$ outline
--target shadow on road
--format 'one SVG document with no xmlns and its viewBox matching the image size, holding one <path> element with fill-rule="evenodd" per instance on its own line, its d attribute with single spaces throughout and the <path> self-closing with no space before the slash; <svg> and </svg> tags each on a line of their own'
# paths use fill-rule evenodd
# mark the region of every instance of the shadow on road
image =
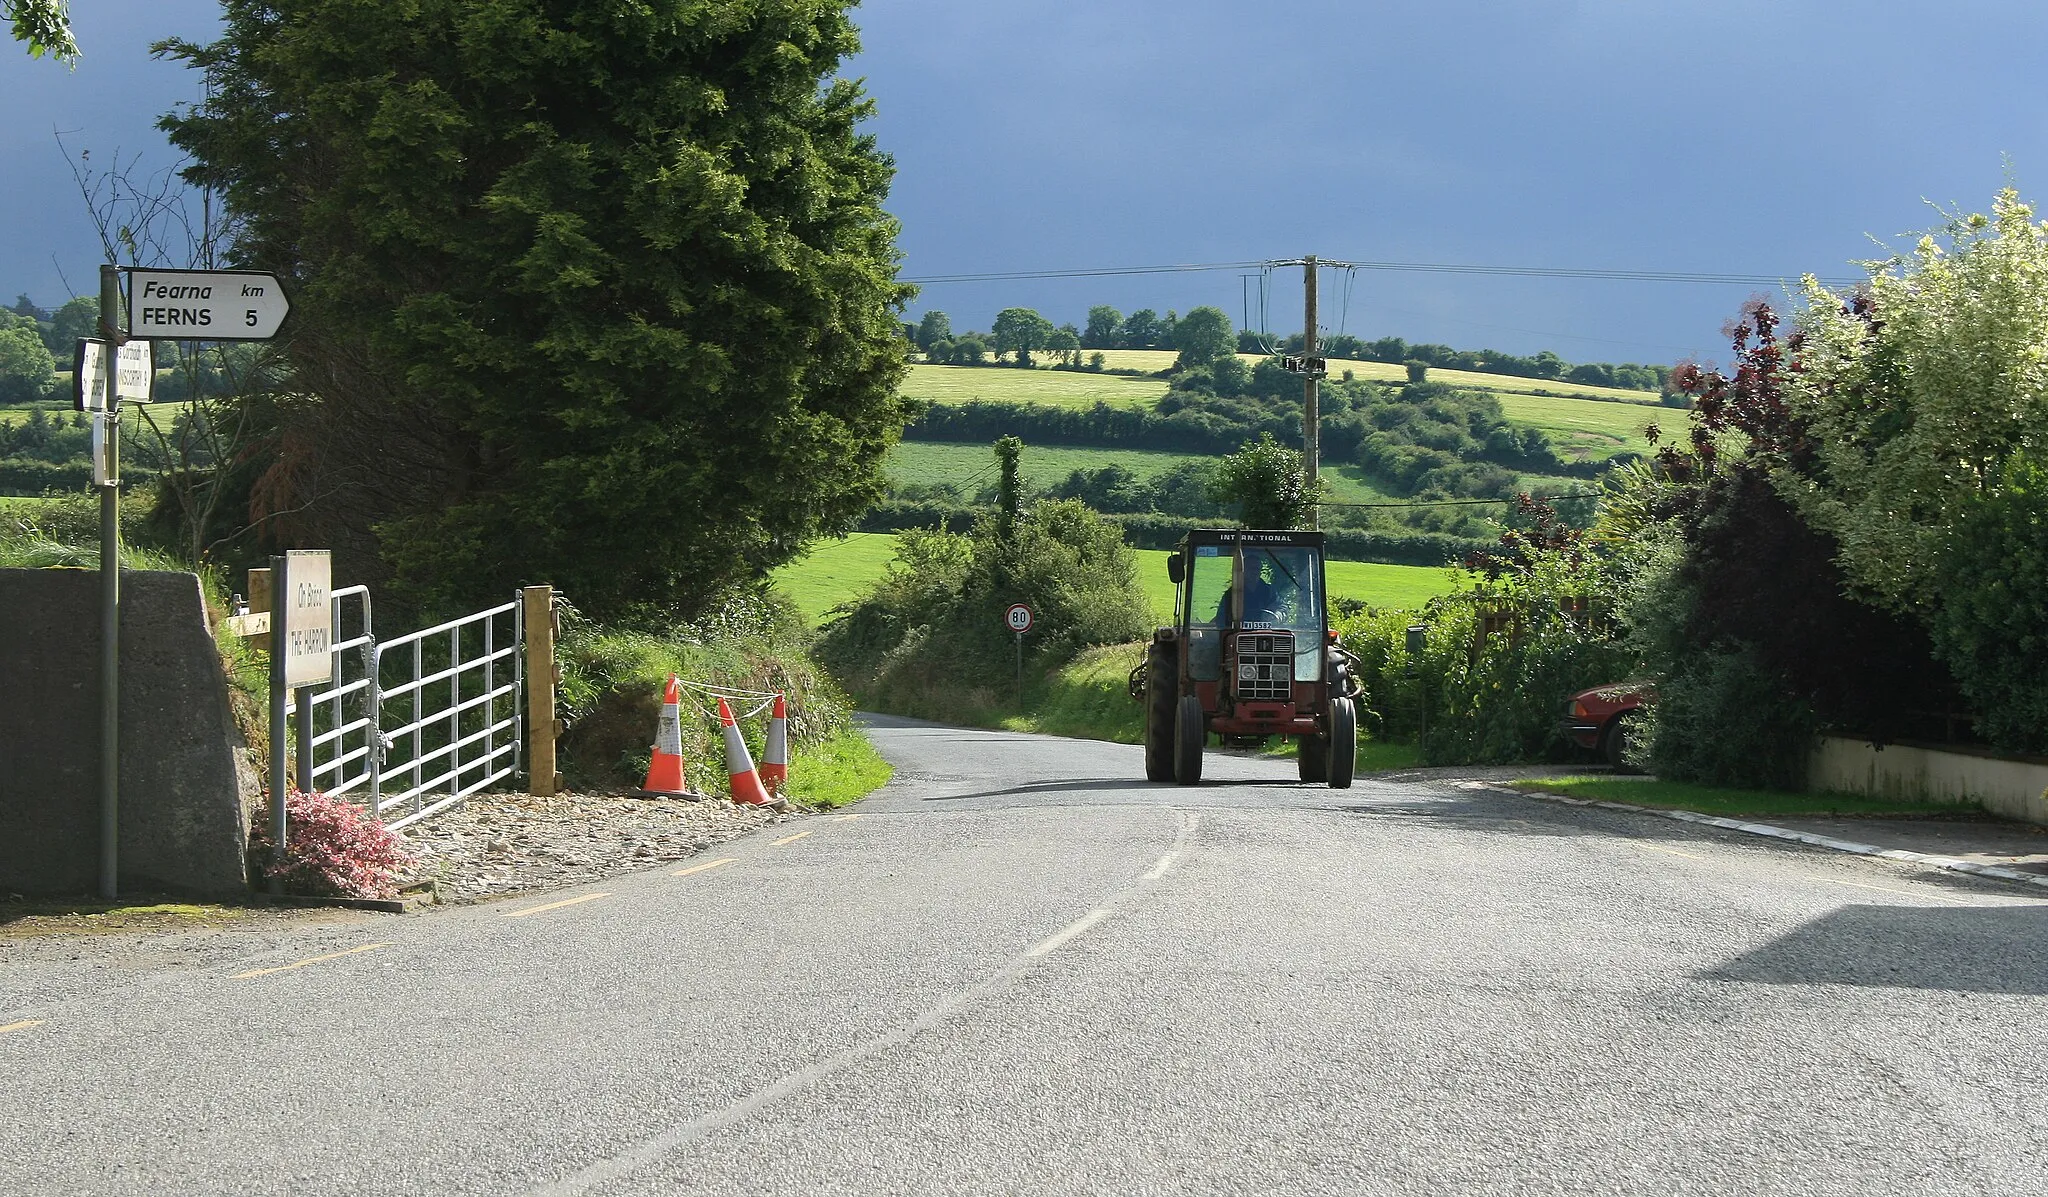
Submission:
<svg viewBox="0 0 2048 1197">
<path fill-rule="evenodd" d="M 1962 908 L 1953 909 L 1910 906 L 1853 905 L 1838 909 L 1700 976 L 1705 980 L 1786 985 L 1831 984 L 2048 997 L 2048 905 Z"/>
</svg>

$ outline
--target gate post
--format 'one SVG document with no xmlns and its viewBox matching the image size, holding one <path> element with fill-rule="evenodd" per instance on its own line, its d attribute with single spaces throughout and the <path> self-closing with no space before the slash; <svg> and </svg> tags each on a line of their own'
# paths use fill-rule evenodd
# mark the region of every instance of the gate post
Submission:
<svg viewBox="0 0 2048 1197">
<path fill-rule="evenodd" d="M 561 728 L 556 716 L 556 686 L 557 680 L 556 641 L 552 586 L 542 585 L 521 588 L 527 699 L 529 793 L 536 796 L 552 796 L 560 791 L 561 777 L 557 770 L 556 740 Z"/>
</svg>

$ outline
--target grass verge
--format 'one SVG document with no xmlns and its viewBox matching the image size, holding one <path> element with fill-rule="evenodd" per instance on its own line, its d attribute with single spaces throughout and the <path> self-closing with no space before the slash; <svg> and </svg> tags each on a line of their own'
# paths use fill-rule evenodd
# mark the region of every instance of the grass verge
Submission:
<svg viewBox="0 0 2048 1197">
<path fill-rule="evenodd" d="M 1762 790 L 1738 790 L 1643 778 L 1583 775 L 1572 775 L 1507 783 L 1519 790 L 1728 817 L 1969 818 L 1983 814 L 1976 804 L 1938 804 L 1826 791 L 1803 793 Z"/>
<path fill-rule="evenodd" d="M 1142 644 L 1102 646 L 1084 651 L 1063 668 L 1047 677 L 1027 698 L 1027 712 L 998 717 L 995 724 L 1007 730 L 1136 744 L 1143 740 L 1143 706 L 1128 696 L 1128 674 L 1142 658 Z"/>
<path fill-rule="evenodd" d="M 849 728 L 814 748 L 793 749 L 788 792 L 789 796 L 810 806 L 828 809 L 846 806 L 885 785 L 893 775 L 893 768 L 875 749 L 859 728 Z"/>
<path fill-rule="evenodd" d="M 255 906 L 170 902 L 150 904 L 82 899 L 19 899 L 0 902 L 0 939 L 79 934 L 100 934 L 176 930 L 223 925 L 267 913 Z"/>
</svg>

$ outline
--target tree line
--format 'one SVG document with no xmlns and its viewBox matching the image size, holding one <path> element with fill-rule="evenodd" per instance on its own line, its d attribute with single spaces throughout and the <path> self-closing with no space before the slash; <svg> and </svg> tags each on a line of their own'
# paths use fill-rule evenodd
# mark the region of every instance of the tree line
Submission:
<svg viewBox="0 0 2048 1197">
<path fill-rule="evenodd" d="M 1048 352 L 1064 365 L 1081 367 L 1087 351 L 1122 349 L 1178 350 L 1175 370 L 1206 364 L 1222 354 L 1301 354 L 1305 343 L 1301 333 L 1275 338 L 1254 330 L 1239 330 L 1221 308 L 1200 306 L 1183 316 L 1170 309 L 1164 316 L 1145 308 L 1126 315 L 1108 305 L 1091 306 L 1085 326 L 1057 325 L 1031 308 L 1003 308 L 991 331 L 954 333 L 949 315 L 940 309 L 928 310 L 915 325 L 906 325 L 906 335 L 928 362 L 976 366 L 1008 357 L 1013 365 L 1035 365 L 1034 352 Z M 1396 336 L 1367 340 L 1348 334 L 1318 336 L 1318 353 L 1323 357 L 1397 364 L 1418 363 L 1426 366 L 1632 390 L 1667 392 L 1672 367 L 1637 363 L 1569 362 L 1548 349 L 1527 357 L 1492 349 L 1462 350 L 1435 343 L 1410 343 Z"/>
</svg>

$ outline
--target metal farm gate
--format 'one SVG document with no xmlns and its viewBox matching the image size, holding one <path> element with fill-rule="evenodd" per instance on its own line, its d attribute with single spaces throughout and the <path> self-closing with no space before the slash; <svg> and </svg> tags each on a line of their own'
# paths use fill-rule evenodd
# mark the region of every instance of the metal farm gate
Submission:
<svg viewBox="0 0 2048 1197">
<path fill-rule="evenodd" d="M 520 771 L 528 733 L 524 713 L 526 622 L 524 597 L 384 642 L 376 637 L 368 588 L 357 586 L 332 592 L 332 682 L 295 691 L 289 710 L 296 733 L 297 775 L 301 789 L 359 795 L 364 807 L 396 829 L 427 818 Z M 357 619 L 345 624 L 342 616 L 353 606 Z"/>
</svg>

